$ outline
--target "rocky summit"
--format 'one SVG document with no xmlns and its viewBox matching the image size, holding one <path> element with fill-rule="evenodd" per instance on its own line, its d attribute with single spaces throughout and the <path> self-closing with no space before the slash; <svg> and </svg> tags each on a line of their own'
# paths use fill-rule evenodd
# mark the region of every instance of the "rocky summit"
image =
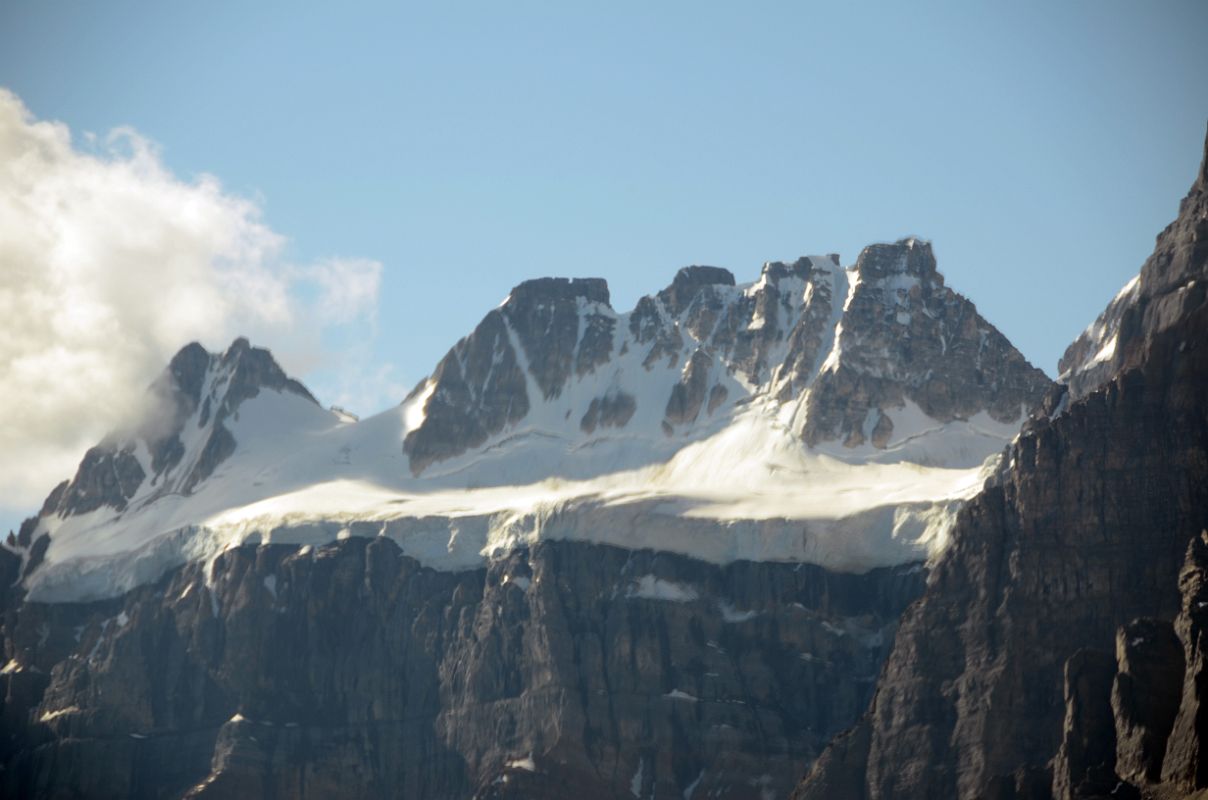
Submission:
<svg viewBox="0 0 1208 800">
<path fill-rule="evenodd" d="M 519 284 L 396 406 L 361 420 L 325 408 L 266 352 L 239 338 L 222 354 L 188 344 L 148 389 L 145 419 L 102 440 L 1 550 L 0 794 L 13 797 L 274 798 L 1063 798 L 1172 797 L 1208 788 L 1201 719 L 1208 528 L 1206 166 L 1140 274 L 1066 352 L 1059 384 L 1035 368 L 941 276 L 931 244 L 916 238 L 866 247 L 849 266 L 834 254 L 766 264 L 749 283 L 718 266 L 688 266 L 628 311 L 616 311 L 603 279 L 544 278 Z"/>
<path fill-rule="evenodd" d="M 911 409 L 940 424 L 971 419 L 982 412 L 1001 424 L 1017 423 L 1050 384 L 967 300 L 944 285 L 929 243 L 913 239 L 865 248 L 851 269 L 840 268 L 837 256 L 803 258 L 793 263 L 766 263 L 757 282 L 738 286 L 729 270 L 704 266 L 683 267 L 667 288 L 641 299 L 630 313 L 614 312 L 603 280 L 542 279 L 521 284 L 443 359 L 431 378 L 415 391 L 424 398 L 422 423 L 406 434 L 405 447 L 414 474 L 481 446 L 542 409 L 565 409 L 565 421 L 591 435 L 602 426 L 648 434 L 655 427 L 668 437 L 688 437 L 758 396 L 783 408 L 791 426 L 811 445 L 833 441 L 850 450 L 866 443 L 885 451 L 894 440 L 894 418 L 906 430 Z"/>
</svg>

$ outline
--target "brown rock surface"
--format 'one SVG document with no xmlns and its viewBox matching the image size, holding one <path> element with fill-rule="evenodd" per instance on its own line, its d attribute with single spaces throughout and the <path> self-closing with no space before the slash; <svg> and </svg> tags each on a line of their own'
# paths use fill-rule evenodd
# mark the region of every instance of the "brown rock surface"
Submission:
<svg viewBox="0 0 1208 800">
<path fill-rule="evenodd" d="M 1167 744 L 1162 774 L 1163 780 L 1184 791 L 1208 789 L 1208 534 L 1202 534 L 1190 541 L 1184 567 L 1178 579 L 1182 596 L 1182 607 L 1174 624 L 1183 646 L 1185 668 L 1179 709 Z"/>
<path fill-rule="evenodd" d="M 1117 634 L 1116 649 L 1117 671 L 1111 697 L 1117 744 L 1116 771 L 1123 779 L 1136 784 L 1160 782 L 1167 741 L 1179 708 L 1183 686 L 1184 658 L 1183 647 L 1171 623 L 1164 620 L 1138 619 L 1120 628 Z"/>
</svg>

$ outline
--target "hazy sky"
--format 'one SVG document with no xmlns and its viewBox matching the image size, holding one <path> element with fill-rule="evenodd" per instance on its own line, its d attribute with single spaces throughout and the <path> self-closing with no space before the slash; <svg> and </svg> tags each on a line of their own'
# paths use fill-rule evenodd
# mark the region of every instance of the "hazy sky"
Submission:
<svg viewBox="0 0 1208 800">
<path fill-rule="evenodd" d="M 1052 375 L 1060 352 L 1139 267 L 1193 179 L 1208 122 L 1208 3 L 1096 2 L 981 3 L 645 3 L 333 4 L 300 12 L 294 3 L 117 3 L 7 2 L 0 6 L 0 81 L 28 110 L 7 141 L 25 141 L 39 119 L 63 122 L 72 139 L 45 159 L 69 200 L 72 175 L 105 173 L 81 219 L 94 238 L 121 213 L 134 231 L 174 192 L 201 197 L 204 221 L 182 233 L 168 217 L 163 232 L 131 249 L 127 235 L 94 265 L 87 286 L 141 286 L 138 304 L 113 299 L 105 309 L 125 338 L 135 383 L 186 333 L 215 348 L 246 326 L 328 401 L 368 414 L 398 399 L 519 280 L 544 275 L 605 276 L 619 310 L 668 283 L 679 265 L 718 264 L 751 281 L 763 261 L 836 251 L 850 264 L 865 244 L 915 235 L 933 240 L 942 273 L 1035 363 Z M 207 286 L 216 311 L 181 322 L 177 312 L 126 325 L 126 318 L 174 289 L 143 277 Z M 76 273 L 62 257 L 21 273 L 12 253 L 37 253 L 38 241 L 0 252 L 10 295 L 50 274 L 38 297 L 52 298 Z M 46 489 L 0 494 L 0 518 L 20 513 Z M 247 257 L 262 283 L 233 290 L 230 275 Z M 106 207 L 103 193 L 115 182 L 139 202 Z M 179 273 L 172 263 L 182 235 L 194 250 Z M 228 271 L 207 285 L 205 261 L 214 254 Z M 55 389 L 42 385 L 15 403 L 37 403 Z M 6 445 L 37 428 L 9 423 Z M 81 333 L 54 340 L 66 358 Z M 72 411 L 46 410 L 40 425 Z M 79 442 L 95 434 L 81 422 Z"/>
</svg>

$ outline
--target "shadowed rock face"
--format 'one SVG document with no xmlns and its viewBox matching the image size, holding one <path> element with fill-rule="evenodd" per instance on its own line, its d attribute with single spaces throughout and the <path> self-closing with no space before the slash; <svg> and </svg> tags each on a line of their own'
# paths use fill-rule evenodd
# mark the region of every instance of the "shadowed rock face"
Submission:
<svg viewBox="0 0 1208 800">
<path fill-rule="evenodd" d="M 709 387 L 709 374 L 713 364 L 712 359 L 701 349 L 693 354 L 686 367 L 679 382 L 674 385 L 665 412 L 665 419 L 672 425 L 688 423 L 695 421 L 704 405 Z"/>
<path fill-rule="evenodd" d="M 351 539 L 313 550 L 278 545 L 227 550 L 212 568 L 192 564 L 121 598 L 93 604 L 26 605 L 10 593 L 1 630 L 7 667 L 0 675 L 0 796 L 374 798 L 531 797 L 633 797 L 680 798 L 690 786 L 705 796 L 744 798 L 763 791 L 785 795 L 806 763 L 865 706 L 901 610 L 921 591 L 924 573 L 915 567 L 875 571 L 864 576 L 836 575 L 816 567 L 742 562 L 721 568 L 687 558 L 580 543 L 546 542 L 477 570 L 455 573 L 422 569 L 388 540 Z M 0 550 L 0 577 L 15 574 L 15 557 Z"/>
<path fill-rule="evenodd" d="M 607 284 L 601 279 L 544 278 L 518 284 L 500 308 L 490 312 L 470 335 L 460 341 L 445 357 L 425 384 L 434 387 L 424 406 L 424 423 L 405 437 L 404 446 L 413 473 L 417 475 L 433 463 L 482 445 L 489 437 L 524 418 L 536 401 L 558 397 L 571 376 L 590 373 L 611 358 L 616 320 L 610 306 Z M 529 398 L 528 377 L 532 378 L 541 396 Z"/>
<path fill-rule="evenodd" d="M 408 433 L 404 441 L 404 451 L 409 455 L 412 473 L 417 474 L 432 463 L 458 454 L 485 442 L 488 436 L 521 419 L 528 413 L 530 407 L 525 374 L 518 361 L 502 312 L 495 310 L 488 314 L 471 335 L 461 340 L 441 361 L 429 380 L 436 387 L 425 405 L 424 425 Z"/>
<path fill-rule="evenodd" d="M 1108 653 L 1084 649 L 1076 652 L 1066 661 L 1064 668 L 1064 701 L 1065 713 L 1061 746 L 1053 763 L 1054 791 L 1058 796 L 1069 796 L 1075 791 L 1088 789 L 1087 771 L 1095 771 L 1094 779 L 1100 769 L 1111 775 L 1116 759 L 1116 742 L 1112 709 L 1110 700 L 1113 680 L 1116 670 L 1115 659 Z M 1111 791 L 1114 782 L 1106 789 Z"/>
<path fill-rule="evenodd" d="M 587 411 L 581 421 L 580 426 L 581 430 L 589 434 L 595 431 L 597 426 L 618 428 L 624 426 L 632 416 L 636 408 L 636 402 L 632 396 L 620 391 L 617 391 L 592 400 Z"/>
<path fill-rule="evenodd" d="M 146 476 L 142 467 L 133 454 L 134 443 L 127 443 L 120 450 L 113 446 L 102 446 L 90 448 L 86 453 L 78 469 L 76 477 L 68 485 L 59 507 L 73 514 L 84 514 L 107 505 L 119 511 L 124 509 L 128 500 L 134 495 Z"/>
<path fill-rule="evenodd" d="M 935 568 L 923 598 L 905 614 L 870 710 L 855 729 L 817 763 L 794 797 L 934 798 L 1103 796 L 1120 783 L 1117 764 L 1142 786 L 1121 785 L 1120 792 L 1149 791 L 1164 737 L 1161 776 L 1175 794 L 1208 785 L 1198 767 L 1205 727 L 1199 718 L 1204 688 L 1202 646 L 1197 624 L 1202 580 L 1195 541 L 1208 522 L 1208 305 L 1195 283 L 1208 266 L 1203 240 L 1208 174 L 1202 169 L 1175 222 L 1162 235 L 1138 282 L 1144 287 L 1121 313 L 1123 348 L 1118 371 L 1073 401 L 1057 390 L 1011 448 L 996 480 L 962 510 L 953 533 L 953 544 Z M 1175 616 L 1187 670 L 1171 735 L 1165 738 L 1173 691 L 1166 685 L 1181 671 L 1164 622 L 1133 622 L 1139 618 L 1172 620 Z M 1134 643 L 1136 631 L 1151 628 L 1154 644 Z M 1049 783 L 1034 780 L 1054 758 Z M 1097 651 L 1100 656 L 1077 656 L 1079 650 Z M 1178 571 L 1191 541 L 1187 567 Z"/>
<path fill-rule="evenodd" d="M 611 315 L 595 312 L 586 314 L 586 330 L 581 344 L 579 328 L 582 304 L 595 304 L 603 310 L 611 310 L 607 285 L 603 279 L 568 279 L 547 278 L 523 282 L 513 290 L 502 310 L 520 342 L 527 357 L 529 370 L 546 399 L 556 397 L 574 370 L 582 375 L 607 360 L 611 354 L 614 319 Z"/>
<path fill-rule="evenodd" d="M 1208 634 L 1208 539 L 1202 534 L 1189 544 L 1186 560 L 1179 578 L 1183 606 L 1173 625 L 1183 647 L 1184 670 L 1178 712 L 1166 743 L 1161 776 L 1167 784 L 1187 790 L 1208 788 Z M 1166 687 L 1150 684 L 1142 688 L 1162 692 Z"/>
<path fill-rule="evenodd" d="M 1117 634 L 1115 660 L 1116 673 L 1111 696 L 1117 755 L 1114 768 L 1118 776 L 1135 784 L 1160 781 L 1166 745 L 1179 708 L 1183 688 L 1184 658 L 1183 647 L 1171 623 L 1165 620 L 1139 619 L 1119 628 Z"/>
</svg>

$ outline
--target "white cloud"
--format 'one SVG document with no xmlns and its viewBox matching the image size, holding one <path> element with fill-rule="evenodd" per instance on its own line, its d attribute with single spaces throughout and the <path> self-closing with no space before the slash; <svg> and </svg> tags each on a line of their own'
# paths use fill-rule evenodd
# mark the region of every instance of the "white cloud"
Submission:
<svg viewBox="0 0 1208 800">
<path fill-rule="evenodd" d="M 332 259 L 311 265 L 291 265 L 282 260 L 283 237 L 267 227 L 255 202 L 227 193 L 212 175 L 184 181 L 165 168 L 154 145 L 126 127 L 77 148 L 66 125 L 34 119 L 16 96 L 0 88 L 0 454 L 0 508 L 34 510 L 54 483 L 71 475 L 84 450 L 139 409 L 145 387 L 181 346 L 196 339 L 212 350 L 224 348 L 238 334 L 271 348 L 288 371 L 331 370 L 330 390 L 365 381 L 365 391 L 383 392 L 389 372 L 359 377 L 322 346 L 329 338 L 368 341 L 375 330 L 381 265 L 373 261 Z M 341 399 L 349 403 L 359 396 L 355 387 Z"/>
</svg>

